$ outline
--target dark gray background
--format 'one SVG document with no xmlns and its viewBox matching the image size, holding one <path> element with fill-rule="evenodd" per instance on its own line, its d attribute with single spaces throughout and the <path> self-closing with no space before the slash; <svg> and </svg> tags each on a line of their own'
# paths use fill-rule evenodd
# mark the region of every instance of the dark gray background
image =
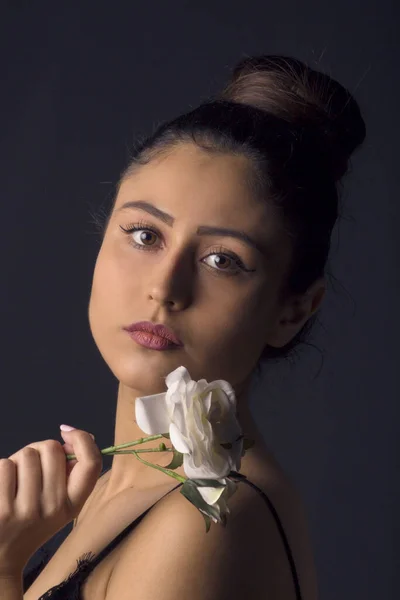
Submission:
<svg viewBox="0 0 400 600">
<path fill-rule="evenodd" d="M 113 441 L 117 382 L 99 354 L 89 331 L 87 312 L 92 273 L 99 243 L 90 213 L 97 207 L 106 206 L 135 136 L 149 133 L 155 124 L 189 109 L 223 85 L 230 69 L 243 54 L 277 53 L 295 56 L 332 75 L 355 94 L 367 124 L 367 141 L 353 160 L 353 172 L 345 179 L 344 214 L 332 238 L 331 271 L 339 281 L 330 286 L 313 340 L 319 350 L 305 347 L 296 363 L 270 367 L 253 391 L 252 405 L 268 444 L 299 486 L 308 511 L 322 600 L 387 599 L 397 597 L 394 576 L 400 560 L 395 540 L 398 499 L 398 398 L 399 280 L 398 269 L 399 191 L 398 140 L 399 136 L 398 27 L 394 1 L 365 1 L 361 4 L 344 0 L 253 2 L 35 2 L 15 1 L 0 4 L 0 151 L 1 221 L 2 407 L 0 429 L 0 456 L 6 457 L 32 441 L 59 437 L 59 424 L 63 422 L 94 432 L 100 448 Z"/>
</svg>

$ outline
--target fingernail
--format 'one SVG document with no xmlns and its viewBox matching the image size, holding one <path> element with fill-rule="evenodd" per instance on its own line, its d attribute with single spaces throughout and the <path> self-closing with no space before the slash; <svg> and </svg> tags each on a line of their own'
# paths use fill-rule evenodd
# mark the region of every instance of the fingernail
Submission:
<svg viewBox="0 0 400 600">
<path fill-rule="evenodd" d="M 77 428 L 64 424 L 61 424 L 60 427 L 61 430 L 64 431 L 71 431 Z"/>
<path fill-rule="evenodd" d="M 95 440 L 95 436 L 93 434 L 89 433 L 89 435 L 93 438 L 91 439 Z"/>
</svg>

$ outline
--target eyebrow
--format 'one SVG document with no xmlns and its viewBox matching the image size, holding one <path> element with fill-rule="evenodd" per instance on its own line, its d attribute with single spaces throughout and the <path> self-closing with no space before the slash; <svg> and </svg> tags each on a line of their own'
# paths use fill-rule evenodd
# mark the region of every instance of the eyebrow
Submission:
<svg viewBox="0 0 400 600">
<path fill-rule="evenodd" d="M 240 240 L 264 255 L 269 254 L 268 249 L 265 245 L 260 244 L 243 231 L 227 228 L 202 225 L 196 231 L 197 235 L 212 235 L 232 237 Z M 136 201 L 128 201 L 118 208 L 116 212 L 119 212 L 125 209 L 139 209 L 144 211 L 159 219 L 172 228 L 176 218 L 161 210 L 149 202 L 142 200 Z"/>
</svg>

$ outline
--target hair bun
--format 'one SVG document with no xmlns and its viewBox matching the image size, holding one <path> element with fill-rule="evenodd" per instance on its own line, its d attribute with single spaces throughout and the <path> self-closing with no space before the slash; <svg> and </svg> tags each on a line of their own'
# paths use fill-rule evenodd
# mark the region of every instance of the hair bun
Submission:
<svg viewBox="0 0 400 600">
<path fill-rule="evenodd" d="M 242 58 L 232 70 L 231 80 L 216 98 L 250 105 L 263 110 L 290 123 L 303 126 L 307 130 L 316 132 L 327 155 L 328 167 L 335 181 L 339 180 L 347 172 L 350 156 L 365 139 L 366 129 L 358 104 L 347 89 L 328 75 L 315 70 L 295 58 L 278 55 L 263 55 Z"/>
</svg>

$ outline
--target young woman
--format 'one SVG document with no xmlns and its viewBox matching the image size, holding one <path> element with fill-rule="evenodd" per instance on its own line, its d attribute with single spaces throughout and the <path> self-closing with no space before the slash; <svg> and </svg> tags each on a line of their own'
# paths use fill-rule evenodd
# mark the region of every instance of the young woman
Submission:
<svg viewBox="0 0 400 600">
<path fill-rule="evenodd" d="M 74 527 L 51 559 L 33 574 L 26 574 L 22 590 L 18 591 L 19 566 L 10 559 L 0 562 L 6 600 L 45 598 L 96 600 L 223 600 L 227 599 L 318 600 L 317 580 L 305 509 L 294 485 L 266 445 L 248 407 L 248 385 L 257 368 L 273 359 L 287 356 L 309 333 L 326 292 L 325 267 L 330 247 L 330 237 L 338 215 L 338 185 L 348 169 L 350 156 L 365 138 L 365 125 L 356 102 L 340 83 L 290 57 L 260 56 L 241 59 L 222 92 L 188 113 L 160 126 L 151 136 L 136 147 L 133 158 L 121 177 L 113 204 L 102 229 L 102 243 L 95 266 L 89 308 L 90 327 L 98 350 L 119 382 L 114 443 L 119 444 L 145 436 L 135 420 L 135 398 L 166 391 L 165 376 L 181 365 L 187 368 L 193 380 L 227 380 L 236 391 L 238 419 L 246 436 L 256 443 L 242 458 L 240 473 L 247 477 L 229 500 L 230 514 L 225 528 L 213 523 L 206 534 L 202 514 L 182 495 L 176 480 L 128 455 L 114 455 L 111 468 L 101 476 L 102 454 L 88 433 L 77 429 L 64 435 L 65 447 L 55 441 L 40 442 L 0 463 L 0 481 L 10 482 L 15 472 L 42 476 L 47 485 L 42 492 L 41 505 L 50 504 L 50 490 L 58 490 L 62 517 L 38 517 L 30 531 L 41 531 L 42 543 L 74 518 Z M 142 333 L 132 337 L 126 327 L 143 321 L 166 326 L 179 344 L 149 347 L 150 336 Z M 144 454 L 147 460 L 165 467 L 171 461 L 171 452 Z M 69 481 L 65 483 L 65 453 L 74 452 L 77 456 Z M 17 518 L 9 532 L 20 531 Z M 140 447 L 154 447 L 154 441 Z M 182 465 L 176 472 L 185 475 Z"/>
</svg>

